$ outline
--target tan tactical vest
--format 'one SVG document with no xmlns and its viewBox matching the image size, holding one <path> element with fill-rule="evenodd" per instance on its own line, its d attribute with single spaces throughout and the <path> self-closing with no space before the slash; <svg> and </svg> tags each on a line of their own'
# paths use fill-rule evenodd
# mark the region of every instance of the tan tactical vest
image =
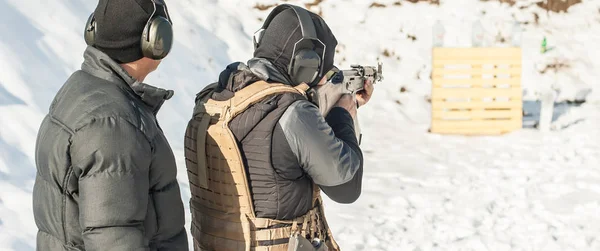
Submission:
<svg viewBox="0 0 600 251">
<path fill-rule="evenodd" d="M 314 185 L 313 207 L 308 213 L 293 220 L 286 221 L 263 218 L 256 218 L 245 169 L 236 140 L 228 125 L 231 120 L 250 106 L 270 95 L 288 92 L 304 94 L 308 87 L 305 83 L 296 87 L 259 81 L 250 85 L 235 93 L 234 97 L 225 101 L 216 101 L 209 98 L 216 84 L 210 85 L 199 94 L 199 99 L 194 111 L 193 119 L 189 123 L 185 138 L 185 157 L 192 198 L 190 203 L 192 215 L 192 233 L 195 251 L 203 250 L 288 251 L 288 238 L 295 233 L 312 238 L 325 239 L 329 251 L 339 250 L 325 219 L 321 197 L 318 187 Z"/>
</svg>

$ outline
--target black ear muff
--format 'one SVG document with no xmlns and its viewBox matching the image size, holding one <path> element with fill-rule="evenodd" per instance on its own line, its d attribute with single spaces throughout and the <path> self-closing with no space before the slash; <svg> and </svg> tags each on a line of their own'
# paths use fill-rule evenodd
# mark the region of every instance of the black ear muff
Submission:
<svg viewBox="0 0 600 251">
<path fill-rule="evenodd" d="M 87 45 L 94 46 L 95 44 L 96 28 L 96 24 L 94 16 L 94 13 L 92 13 L 87 20 L 84 32 L 84 38 Z"/>
<path fill-rule="evenodd" d="M 322 61 L 324 57 L 326 46 L 318 39 L 315 26 L 311 17 L 311 13 L 307 10 L 297 6 L 288 4 L 283 4 L 276 7 L 269 15 L 261 28 L 254 35 L 253 40 L 255 50 L 259 46 L 265 31 L 276 15 L 289 8 L 294 11 L 298 19 L 302 33 L 302 39 L 296 42 L 294 45 L 293 55 L 288 66 L 288 73 L 295 84 L 305 83 L 313 86 L 318 83 L 318 77 L 322 75 Z"/>
<path fill-rule="evenodd" d="M 143 55 L 146 57 L 157 60 L 162 59 L 167 56 L 171 49 L 173 41 L 173 33 L 172 26 L 168 19 L 164 17 L 160 16 L 154 16 L 144 29 L 141 40 L 141 44 Z"/>
<path fill-rule="evenodd" d="M 321 60 L 319 54 L 312 50 L 305 49 L 303 50 L 297 51 L 292 59 L 288 69 L 288 74 L 291 76 L 294 83 L 306 83 L 310 85 L 314 82 L 318 75 L 321 63 Z"/>
</svg>

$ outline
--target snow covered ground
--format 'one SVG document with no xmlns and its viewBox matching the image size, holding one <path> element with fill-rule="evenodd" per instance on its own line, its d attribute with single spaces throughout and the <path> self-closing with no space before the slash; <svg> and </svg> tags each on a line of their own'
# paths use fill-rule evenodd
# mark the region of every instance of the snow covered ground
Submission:
<svg viewBox="0 0 600 251">
<path fill-rule="evenodd" d="M 423 134 L 424 127 L 404 124 L 401 128 L 388 125 L 368 127 L 370 132 L 365 137 L 365 153 L 367 157 L 363 194 L 358 203 L 350 206 L 337 205 L 329 208 L 328 218 L 337 236 L 349 250 L 588 250 L 600 250 L 600 184 L 600 145 L 599 114 L 597 106 L 584 106 L 579 111 L 584 120 L 560 132 L 542 133 L 530 129 L 517 132 L 501 137 L 482 137 L 472 138 Z M 558 123 L 562 126 L 580 119 L 571 112 L 572 117 Z M 393 120 L 385 123 L 400 126 L 400 122 Z"/>
<path fill-rule="evenodd" d="M 366 157 L 363 194 L 355 204 L 341 205 L 326 200 L 327 215 L 338 241 L 347 250 L 600 250 L 600 87 L 600 1 L 586 0 L 562 14 L 548 13 L 525 0 L 511 6 L 493 1 L 461 0 L 445 0 L 440 6 L 404 1 L 325 0 L 321 1 L 304 0 L 291 3 L 316 3 L 311 9 L 322 14 L 340 41 L 337 65 L 345 68 L 353 63 L 374 64 L 380 59 L 384 64 L 385 81 L 379 84 L 372 102 L 360 110 L 364 152 Z M 95 6 L 95 1 L 0 0 L 0 160 L 0 250 L 34 250 L 36 229 L 31 210 L 31 192 L 35 175 L 34 151 L 37 129 L 54 95 L 71 72 L 79 68 L 85 46 L 82 36 L 84 22 Z M 481 19 L 486 35 L 486 44 L 492 46 L 509 46 L 501 38 L 510 41 L 510 32 L 515 20 L 523 24 L 523 82 L 525 100 L 537 100 L 545 91 L 557 92 L 557 101 L 587 99 L 582 106 L 565 109 L 553 124 L 554 130 L 543 133 L 533 129 L 526 129 L 499 137 L 464 137 L 427 134 L 430 104 L 426 101 L 430 93 L 431 28 L 437 19 L 444 24 L 446 32 L 445 46 L 470 46 L 472 21 Z M 178 159 L 182 198 L 187 202 L 189 195 L 183 157 L 183 133 L 191 112 L 194 94 L 208 83 L 215 80 L 222 68 L 231 61 L 246 61 L 252 54 L 251 36 L 269 12 L 255 8 L 279 2 L 272 0 L 172 0 L 168 2 L 175 25 L 176 42 L 172 53 L 149 79 L 147 83 L 175 90 L 176 95 L 164 107 L 158 116 Z M 542 36 L 547 36 L 550 52 L 540 54 Z"/>
</svg>

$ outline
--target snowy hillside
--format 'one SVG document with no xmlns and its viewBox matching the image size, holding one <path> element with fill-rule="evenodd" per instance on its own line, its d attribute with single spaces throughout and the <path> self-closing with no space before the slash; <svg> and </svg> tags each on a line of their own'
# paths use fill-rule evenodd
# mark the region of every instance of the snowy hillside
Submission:
<svg viewBox="0 0 600 251">
<path fill-rule="evenodd" d="M 340 42 L 336 63 L 343 68 L 355 63 L 374 64 L 379 60 L 384 63 L 385 81 L 377 85 L 373 101 L 360 110 L 364 152 L 366 157 L 363 195 L 354 205 L 340 205 L 326 200 L 327 215 L 338 241 L 347 250 L 600 250 L 600 84 L 600 0 L 586 0 L 570 8 L 568 13 L 549 13 L 526 0 L 511 6 L 494 1 L 446 0 L 439 5 L 393 0 L 306 0 L 288 2 L 309 5 L 312 10 L 323 15 Z M 95 6 L 95 0 L 0 0 L 0 183 L 0 250 L 34 250 L 36 229 L 32 214 L 31 193 L 35 176 L 34 152 L 37 129 L 54 95 L 69 75 L 80 67 L 85 46 L 82 34 L 85 21 Z M 470 46 L 472 21 L 480 19 L 486 32 L 486 44 L 492 46 L 508 46 L 515 20 L 521 24 L 522 33 L 524 98 L 534 101 L 547 91 L 556 91 L 558 101 L 588 100 L 582 106 L 569 109 L 553 123 L 556 130 L 546 133 L 526 129 L 500 137 L 460 137 L 428 134 L 432 27 L 438 19 L 444 24 L 446 32 L 445 46 Z M 183 158 L 183 134 L 192 109 L 195 94 L 205 85 L 215 80 L 224 66 L 233 61 L 245 61 L 252 56 L 252 35 L 260 26 L 274 0 L 169 0 L 169 11 L 173 18 L 176 39 L 172 53 L 146 81 L 150 84 L 175 90 L 175 96 L 165 104 L 158 117 L 178 159 L 180 184 L 185 205 L 190 197 Z M 552 49 L 544 54 L 540 54 L 540 45 L 544 35 Z"/>
</svg>

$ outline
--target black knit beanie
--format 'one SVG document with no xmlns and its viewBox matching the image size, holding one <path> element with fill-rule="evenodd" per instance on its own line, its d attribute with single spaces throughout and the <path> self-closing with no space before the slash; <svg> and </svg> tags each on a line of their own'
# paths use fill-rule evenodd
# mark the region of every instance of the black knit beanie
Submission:
<svg viewBox="0 0 600 251">
<path fill-rule="evenodd" d="M 254 57 L 263 58 L 267 59 L 276 66 L 280 73 L 287 75 L 287 69 L 293 55 L 294 44 L 302 38 L 302 33 L 299 21 L 294 11 L 290 9 L 286 9 L 274 17 L 262 36 L 259 46 L 254 53 Z M 337 40 L 326 23 L 321 17 L 314 13 L 309 12 L 315 26 L 317 36 L 326 46 L 325 55 L 323 61 L 323 71 L 321 76 L 333 68 L 334 64 L 335 47 L 337 46 Z"/>
<path fill-rule="evenodd" d="M 95 10 L 94 15 L 96 23 L 96 28 L 95 47 L 102 51 L 119 63 L 129 63 L 143 58 L 141 46 L 141 37 L 145 26 L 153 12 L 154 6 L 152 0 L 99 0 L 98 6 Z M 156 15 L 160 15 L 166 17 L 162 6 L 157 5 Z"/>
</svg>

